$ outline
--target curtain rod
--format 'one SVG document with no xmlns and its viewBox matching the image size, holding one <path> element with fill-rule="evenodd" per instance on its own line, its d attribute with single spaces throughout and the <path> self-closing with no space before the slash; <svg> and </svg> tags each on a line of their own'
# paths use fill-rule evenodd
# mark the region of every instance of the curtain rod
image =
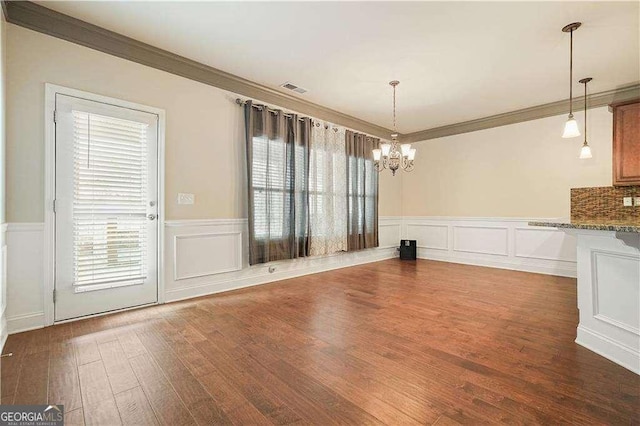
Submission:
<svg viewBox="0 0 640 426">
<path fill-rule="evenodd" d="M 281 109 L 273 108 L 263 104 L 253 104 L 252 102 L 252 106 L 265 109 L 270 112 L 274 113 L 279 112 L 291 118 L 296 113 L 286 112 Z M 248 101 L 240 98 L 236 98 L 234 102 L 240 106 L 244 106 Z M 321 120 L 311 117 L 307 117 L 312 121 L 314 125 L 318 126 L 322 125 Z M 354 132 L 366 135 L 368 137 L 379 139 L 381 138 L 357 131 L 352 129 L 348 129 Z M 336 132 L 340 131 L 340 127 L 347 130 L 347 128 L 340 126 L 333 125 L 332 129 Z M 299 117 L 298 120 L 300 121 L 304 120 L 305 117 Z M 329 125 L 324 124 L 325 129 L 329 129 Z"/>
</svg>

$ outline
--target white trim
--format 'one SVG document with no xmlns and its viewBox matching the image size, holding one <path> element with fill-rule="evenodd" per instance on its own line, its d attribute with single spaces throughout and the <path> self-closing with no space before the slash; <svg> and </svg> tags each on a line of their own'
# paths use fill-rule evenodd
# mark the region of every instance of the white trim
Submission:
<svg viewBox="0 0 640 426">
<path fill-rule="evenodd" d="M 157 280 L 157 303 L 164 303 L 164 228 L 165 160 L 165 111 L 161 109 L 92 93 L 48 83 L 45 83 L 44 124 L 45 131 L 44 204 L 44 227 L 43 238 L 44 242 L 43 255 L 43 271 L 44 277 L 43 282 L 44 326 L 54 324 L 54 305 L 52 297 L 55 279 L 55 215 L 53 211 L 53 202 L 55 198 L 55 129 L 54 114 L 56 103 L 56 94 L 60 94 L 154 114 L 158 116 L 158 201 L 158 240 L 157 267 L 158 271 Z"/>
<path fill-rule="evenodd" d="M 575 340 L 576 343 L 640 375 L 640 352 L 609 338 L 602 334 L 587 328 L 580 324 L 577 329 L 577 336 Z"/>
<path fill-rule="evenodd" d="M 449 222 L 458 222 L 462 221 L 479 222 L 532 222 L 566 220 L 566 218 L 548 218 L 508 217 L 470 217 L 448 216 L 403 216 L 402 219 L 407 222 L 420 221 L 431 221 L 440 222 L 444 221 Z"/>
<path fill-rule="evenodd" d="M 248 218 L 238 218 L 236 219 L 194 219 L 172 220 L 166 220 L 164 223 L 166 227 L 174 227 L 197 226 L 212 226 L 235 225 L 241 225 L 248 224 Z"/>
<path fill-rule="evenodd" d="M 514 261 L 507 260 L 504 255 L 496 255 L 502 259 L 488 259 L 484 257 L 477 256 L 461 257 L 455 257 L 440 253 L 429 253 L 424 250 L 418 249 L 417 258 L 423 259 L 462 264 L 525 272 L 536 273 L 547 275 L 576 278 L 576 266 L 570 262 L 565 262 L 567 266 L 559 265 L 537 265 Z"/>
<path fill-rule="evenodd" d="M 45 227 L 45 223 L 39 223 L 33 222 L 35 223 L 9 223 L 5 224 L 6 226 L 6 232 L 42 232 Z"/>
</svg>

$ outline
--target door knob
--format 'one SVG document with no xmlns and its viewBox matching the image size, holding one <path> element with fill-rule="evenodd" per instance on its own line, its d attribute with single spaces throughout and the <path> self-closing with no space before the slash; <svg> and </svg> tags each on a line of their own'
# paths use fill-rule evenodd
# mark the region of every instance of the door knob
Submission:
<svg viewBox="0 0 640 426">
<path fill-rule="evenodd" d="M 149 220 L 155 220 L 157 216 L 154 214 L 150 214 L 147 216 Z"/>
</svg>

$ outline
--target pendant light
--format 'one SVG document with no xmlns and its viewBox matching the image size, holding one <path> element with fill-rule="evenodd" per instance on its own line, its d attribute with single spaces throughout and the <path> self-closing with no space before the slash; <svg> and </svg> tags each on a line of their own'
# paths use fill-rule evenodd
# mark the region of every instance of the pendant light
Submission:
<svg viewBox="0 0 640 426">
<path fill-rule="evenodd" d="M 394 132 L 391 136 L 391 143 L 382 143 L 379 149 L 373 149 L 373 153 L 374 165 L 378 172 L 388 168 L 394 176 L 399 168 L 407 172 L 414 170 L 414 161 L 416 152 L 416 148 L 411 148 L 411 144 L 399 144 L 398 140 L 398 134 L 396 128 L 396 87 L 401 82 L 394 80 L 388 83 L 393 89 L 393 128 Z"/>
<path fill-rule="evenodd" d="M 579 83 L 584 84 L 584 141 L 583 145 L 581 149 L 579 159 L 588 159 L 592 158 L 592 154 L 591 149 L 587 141 L 587 84 L 593 79 L 589 77 L 590 78 L 584 78 L 578 81 Z"/>
<path fill-rule="evenodd" d="M 581 22 L 576 22 L 569 24 L 562 28 L 563 32 L 570 32 L 570 100 L 570 110 L 567 122 L 565 124 L 564 131 L 562 135 L 563 138 L 571 138 L 575 137 L 580 136 L 578 125 L 573 115 L 572 102 L 572 86 L 573 82 L 572 78 L 573 66 L 573 32 L 581 26 Z"/>
</svg>

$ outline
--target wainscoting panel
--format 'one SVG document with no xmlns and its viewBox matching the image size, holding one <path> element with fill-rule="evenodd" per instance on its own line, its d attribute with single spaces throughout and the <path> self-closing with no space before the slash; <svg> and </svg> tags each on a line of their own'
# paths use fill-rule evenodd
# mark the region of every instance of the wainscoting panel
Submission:
<svg viewBox="0 0 640 426">
<path fill-rule="evenodd" d="M 449 246 L 449 237 L 448 239 L 449 230 L 447 225 L 414 224 L 407 224 L 407 235 L 411 235 L 411 239 L 417 240 L 417 247 L 438 250 L 448 250 Z"/>
<path fill-rule="evenodd" d="M 234 271 L 242 269 L 242 232 L 215 232 L 213 233 L 191 234 L 183 234 L 174 236 L 174 281 Z"/>
<path fill-rule="evenodd" d="M 495 227 L 467 225 L 465 226 L 453 226 L 453 250 L 461 252 L 507 256 L 508 254 L 508 227 Z"/>
<path fill-rule="evenodd" d="M 576 258 L 576 241 L 574 236 L 570 235 L 563 231 L 552 229 L 544 229 L 533 227 L 528 227 L 524 228 L 518 227 L 515 230 L 515 256 L 523 258 L 550 260 L 554 261 L 559 260 L 569 262 L 575 262 Z"/>
<path fill-rule="evenodd" d="M 44 223 L 8 223 L 6 235 L 7 251 L 7 304 L 6 313 L 8 333 L 13 333 L 43 327 L 44 323 L 43 289 L 44 285 L 44 264 L 43 252 L 44 242 L 43 237 Z"/>
<path fill-rule="evenodd" d="M 419 258 L 500 268 L 571 277 L 576 277 L 576 239 L 564 232 L 545 228 L 528 227 L 528 222 L 537 219 L 521 218 L 433 217 L 403 217 L 403 238 L 417 240 Z"/>
<path fill-rule="evenodd" d="M 5 223 L 0 225 L 0 353 L 1 353 L 8 335 L 8 328 L 6 318 L 7 296 L 7 255 L 6 236 L 7 224 Z"/>
<path fill-rule="evenodd" d="M 636 335 L 640 335 L 640 257 L 629 254 L 601 251 L 592 251 L 592 268 L 593 314 L 595 318 L 618 327 L 624 328 Z"/>
<path fill-rule="evenodd" d="M 379 218 L 379 244 L 380 248 L 385 248 L 398 247 L 400 243 L 401 235 L 402 222 L 402 218 L 398 217 L 399 218 Z"/>
</svg>

